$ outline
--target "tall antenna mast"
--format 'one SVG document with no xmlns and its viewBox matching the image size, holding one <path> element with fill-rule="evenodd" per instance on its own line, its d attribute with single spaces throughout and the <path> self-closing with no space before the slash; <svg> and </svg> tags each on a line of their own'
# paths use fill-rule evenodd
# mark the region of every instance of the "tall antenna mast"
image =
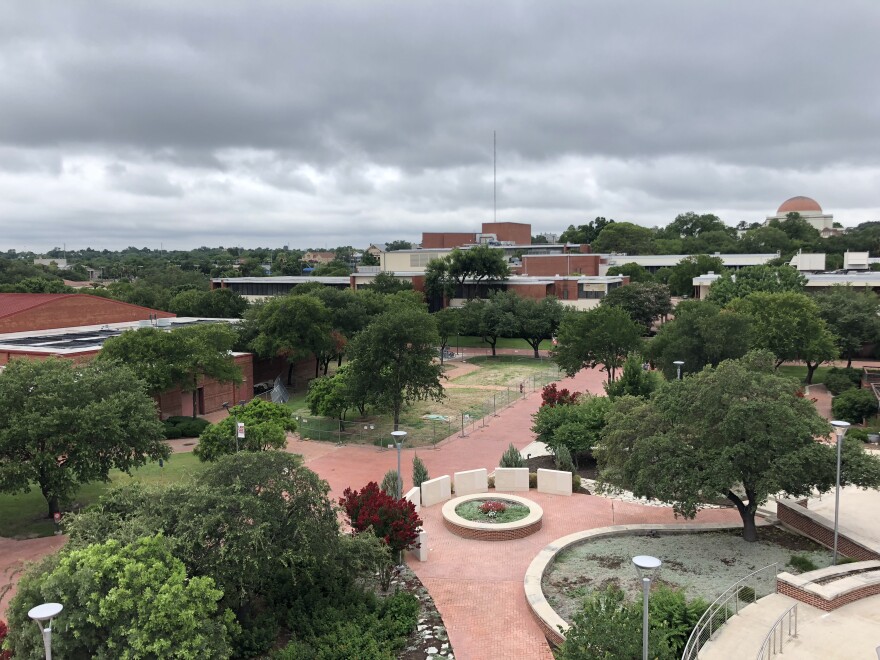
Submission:
<svg viewBox="0 0 880 660">
<path fill-rule="evenodd" d="M 497 222 L 497 148 L 496 131 L 493 130 L 493 222 Z"/>
</svg>

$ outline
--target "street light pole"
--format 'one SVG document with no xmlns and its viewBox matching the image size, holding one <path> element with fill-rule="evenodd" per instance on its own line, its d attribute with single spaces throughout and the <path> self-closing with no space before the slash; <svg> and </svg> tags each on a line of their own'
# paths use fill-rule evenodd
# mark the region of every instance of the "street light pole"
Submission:
<svg viewBox="0 0 880 660">
<path fill-rule="evenodd" d="M 391 433 L 397 450 L 397 499 L 402 499 L 402 485 L 401 462 L 401 449 L 407 435 L 407 432 L 398 430 Z"/>
<path fill-rule="evenodd" d="M 839 511 L 840 476 L 841 468 L 841 448 L 843 439 L 850 424 L 845 421 L 838 421 L 836 420 L 831 422 L 835 432 L 837 449 L 836 488 L 834 526 L 833 553 L 832 565 L 837 565 L 838 549 Z"/>
<path fill-rule="evenodd" d="M 650 556 L 636 556 L 632 560 L 638 574 L 642 578 L 643 594 L 643 660 L 648 660 L 649 606 L 649 601 L 650 585 L 652 580 L 659 572 L 662 562 L 658 558 Z"/>
<path fill-rule="evenodd" d="M 44 603 L 29 610 L 28 615 L 39 627 L 43 640 L 46 660 L 52 660 L 51 643 L 51 627 L 53 618 L 59 614 L 63 609 L 63 605 L 56 603 Z"/>
<path fill-rule="evenodd" d="M 684 365 L 684 361 L 678 360 L 673 362 L 674 366 L 675 364 L 677 368 L 677 380 L 681 380 L 682 378 L 682 366 Z"/>
</svg>

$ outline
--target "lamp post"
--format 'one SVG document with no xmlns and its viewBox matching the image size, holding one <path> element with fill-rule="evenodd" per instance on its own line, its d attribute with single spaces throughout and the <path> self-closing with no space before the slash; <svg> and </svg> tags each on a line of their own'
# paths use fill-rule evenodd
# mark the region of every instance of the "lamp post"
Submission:
<svg viewBox="0 0 880 660">
<path fill-rule="evenodd" d="M 401 463 L 401 449 L 406 437 L 407 432 L 403 431 L 393 431 L 391 434 L 397 450 L 397 499 L 402 499 L 402 486 Z"/>
<path fill-rule="evenodd" d="M 51 649 L 51 627 L 53 618 L 59 614 L 63 609 L 63 605 L 56 603 L 44 603 L 29 610 L 28 615 L 39 627 L 44 642 L 45 656 L 46 660 L 51 660 L 52 656 Z"/>
<path fill-rule="evenodd" d="M 838 553 L 839 506 L 840 481 L 841 461 L 841 448 L 843 440 L 850 423 L 836 420 L 831 422 L 835 432 L 837 449 L 836 488 L 834 526 L 833 552 L 832 565 L 836 565 Z"/>
<path fill-rule="evenodd" d="M 643 592 L 643 660 L 648 660 L 649 604 L 649 594 L 651 581 L 656 577 L 659 572 L 662 563 L 660 559 L 652 556 L 637 556 L 632 558 L 633 563 L 639 576 L 642 580 Z"/>
<path fill-rule="evenodd" d="M 682 379 L 682 366 L 684 365 L 684 361 L 678 360 L 673 362 L 674 366 L 675 364 L 677 368 L 677 379 L 680 380 Z"/>
<path fill-rule="evenodd" d="M 238 428 L 237 413 L 233 407 L 232 412 L 234 423 L 234 430 L 235 450 L 237 454 L 239 451 L 239 433 Z M 221 404 L 224 409 L 230 414 L 230 402 L 225 402 Z M 241 406 L 246 404 L 246 400 L 240 400 L 237 405 Z"/>
</svg>

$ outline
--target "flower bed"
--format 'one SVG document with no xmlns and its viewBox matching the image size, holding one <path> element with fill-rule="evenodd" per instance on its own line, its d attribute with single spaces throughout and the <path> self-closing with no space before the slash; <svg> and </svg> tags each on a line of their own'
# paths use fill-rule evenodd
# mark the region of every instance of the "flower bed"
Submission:
<svg viewBox="0 0 880 660">
<path fill-rule="evenodd" d="M 506 523 L 518 521 L 526 517 L 530 510 L 528 506 L 516 502 L 494 499 L 490 500 L 472 500 L 462 503 L 454 511 L 465 520 L 488 523 Z"/>
<path fill-rule="evenodd" d="M 489 497 L 485 493 L 461 496 L 444 503 L 442 512 L 446 527 L 455 534 L 464 538 L 494 541 L 512 540 L 526 537 L 541 528 L 543 514 L 543 510 L 536 502 L 514 495 L 505 495 L 503 499 Z M 480 518 L 467 519 L 459 511 L 470 511 Z M 510 521 L 499 520 L 499 516 L 509 515 L 513 516 L 515 512 L 518 517 Z M 520 515 L 521 509 L 525 509 L 525 515 Z M 486 512 L 479 511 L 482 506 Z"/>
</svg>

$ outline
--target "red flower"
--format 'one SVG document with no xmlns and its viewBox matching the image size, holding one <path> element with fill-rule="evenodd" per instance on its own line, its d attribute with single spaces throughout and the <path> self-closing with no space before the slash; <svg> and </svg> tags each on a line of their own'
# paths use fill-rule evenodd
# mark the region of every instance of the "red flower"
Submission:
<svg viewBox="0 0 880 660">
<path fill-rule="evenodd" d="M 357 492 L 346 488 L 340 501 L 348 516 L 355 534 L 372 528 L 377 537 L 382 538 L 391 549 L 396 552 L 411 548 L 418 547 L 417 538 L 422 521 L 416 513 L 414 504 L 404 499 L 398 500 L 380 490 L 377 482 L 371 482 Z"/>
</svg>

